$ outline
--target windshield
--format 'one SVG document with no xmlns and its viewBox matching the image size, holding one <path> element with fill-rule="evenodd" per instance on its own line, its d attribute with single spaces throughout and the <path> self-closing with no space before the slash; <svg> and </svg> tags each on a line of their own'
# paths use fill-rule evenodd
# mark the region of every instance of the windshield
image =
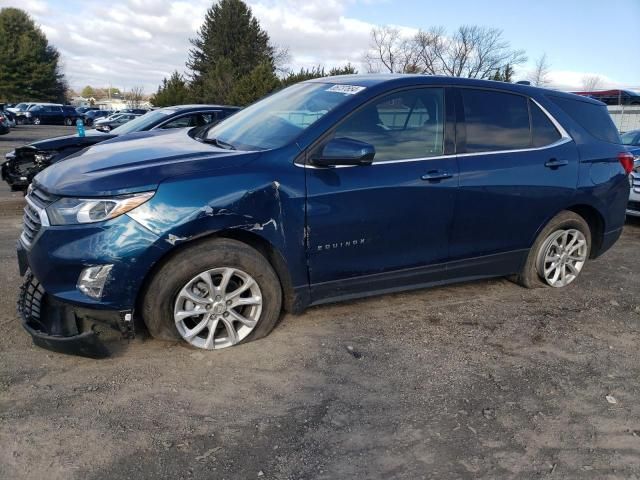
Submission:
<svg viewBox="0 0 640 480">
<path fill-rule="evenodd" d="M 249 150 L 261 150 L 279 148 L 289 143 L 316 121 L 345 101 L 352 95 L 364 89 L 364 87 L 318 83 L 304 83 L 294 85 L 268 97 L 236 113 L 207 132 L 207 138 L 238 149 Z"/>
<path fill-rule="evenodd" d="M 145 114 L 135 118 L 127 123 L 112 130 L 113 133 L 118 135 L 147 130 L 161 120 L 165 118 L 176 110 L 170 109 L 165 110 L 159 110 L 151 111 Z"/>
<path fill-rule="evenodd" d="M 640 137 L 640 132 L 638 131 L 632 131 L 621 135 L 621 139 L 623 144 L 626 145 L 635 145 L 637 141 L 635 137 Z"/>
</svg>

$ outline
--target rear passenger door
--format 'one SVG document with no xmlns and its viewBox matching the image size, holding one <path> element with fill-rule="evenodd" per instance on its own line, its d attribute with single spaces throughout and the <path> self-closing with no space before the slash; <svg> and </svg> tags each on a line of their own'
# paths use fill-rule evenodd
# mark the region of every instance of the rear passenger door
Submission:
<svg viewBox="0 0 640 480">
<path fill-rule="evenodd" d="M 457 145 L 459 172 L 459 189 L 450 249 L 451 259 L 462 259 L 498 254 L 495 261 L 502 262 L 507 270 L 521 260 L 531 246 L 539 228 L 567 204 L 574 193 L 577 185 L 578 159 L 577 148 L 566 132 L 534 101 L 525 96 L 501 91 L 467 88 L 457 88 Z"/>
</svg>

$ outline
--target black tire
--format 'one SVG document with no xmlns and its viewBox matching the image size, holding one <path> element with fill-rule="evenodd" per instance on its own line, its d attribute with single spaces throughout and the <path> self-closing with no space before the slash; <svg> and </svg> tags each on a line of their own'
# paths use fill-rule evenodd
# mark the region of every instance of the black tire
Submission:
<svg viewBox="0 0 640 480">
<path fill-rule="evenodd" d="M 562 211 L 551 220 L 540 233 L 529 252 L 525 265 L 521 273 L 511 279 L 525 288 L 540 288 L 549 286 L 539 273 L 538 258 L 540 251 L 545 245 L 548 238 L 560 230 L 575 229 L 580 231 L 585 237 L 587 241 L 587 260 L 589 257 L 592 244 L 592 237 L 590 228 L 584 218 L 574 212 L 568 211 Z"/>
<path fill-rule="evenodd" d="M 70 118 L 68 117 L 64 119 L 64 125 L 67 126 L 72 126 L 73 124 L 73 120 Z"/>
<path fill-rule="evenodd" d="M 41 119 L 39 117 L 35 117 L 32 119 L 32 123 L 35 125 L 40 125 L 41 123 Z"/>
<path fill-rule="evenodd" d="M 258 284 L 262 294 L 262 310 L 258 322 L 249 335 L 237 344 L 244 343 L 264 337 L 275 327 L 280 316 L 282 303 L 282 291 L 278 276 L 264 256 L 250 246 L 235 240 L 223 238 L 217 238 L 199 242 L 182 250 L 161 266 L 148 283 L 143 295 L 142 304 L 142 317 L 152 337 L 171 341 L 182 340 L 176 328 L 173 316 L 174 304 L 178 293 L 192 278 L 206 270 L 222 267 L 231 267 L 239 269 L 250 275 Z"/>
<path fill-rule="evenodd" d="M 25 119 L 21 117 L 18 117 L 16 121 L 17 125 L 24 125 L 25 123 Z"/>
</svg>

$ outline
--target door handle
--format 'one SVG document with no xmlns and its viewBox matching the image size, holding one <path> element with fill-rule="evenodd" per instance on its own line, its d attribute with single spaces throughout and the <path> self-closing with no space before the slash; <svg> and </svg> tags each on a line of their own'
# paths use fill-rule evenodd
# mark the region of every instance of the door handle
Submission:
<svg viewBox="0 0 640 480">
<path fill-rule="evenodd" d="M 545 167 L 551 168 L 552 169 L 556 169 L 560 167 L 565 166 L 569 164 L 568 160 L 560 160 L 553 158 L 552 158 L 545 163 Z"/>
<path fill-rule="evenodd" d="M 439 170 L 435 170 L 437 171 L 431 171 L 421 176 L 421 179 L 427 181 L 437 181 L 450 178 L 454 175 L 453 174 L 447 171 Z"/>
</svg>

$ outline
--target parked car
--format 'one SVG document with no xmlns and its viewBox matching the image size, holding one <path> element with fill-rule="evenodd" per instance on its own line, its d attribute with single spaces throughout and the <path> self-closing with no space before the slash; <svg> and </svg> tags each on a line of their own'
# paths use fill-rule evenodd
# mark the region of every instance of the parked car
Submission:
<svg viewBox="0 0 640 480">
<path fill-rule="evenodd" d="M 135 114 L 142 115 L 148 112 L 148 110 L 147 109 L 137 108 L 124 108 L 126 109 L 118 110 L 117 113 L 131 113 Z"/>
<path fill-rule="evenodd" d="M 10 108 L 8 104 L 4 104 L 0 103 L 0 115 L 4 116 L 10 128 L 16 127 L 16 123 L 14 113 L 7 109 Z"/>
<path fill-rule="evenodd" d="M 587 91 L 575 92 L 576 94 L 601 101 L 609 105 L 640 105 L 640 94 L 629 90 L 624 90 L 614 89 L 613 90 Z"/>
<path fill-rule="evenodd" d="M 8 134 L 11 130 L 11 126 L 8 117 L 4 112 L 0 111 L 0 135 Z"/>
<path fill-rule="evenodd" d="M 107 117 L 114 112 L 107 110 L 90 110 L 81 115 L 84 125 L 88 126 L 92 126 L 96 120 Z"/>
<path fill-rule="evenodd" d="M 139 114 L 121 113 L 116 113 L 108 117 L 98 120 L 94 122 L 94 128 L 100 131 L 107 132 L 132 120 L 140 116 Z"/>
<path fill-rule="evenodd" d="M 417 75 L 327 77 L 294 85 L 253 104 L 195 138 L 186 129 L 143 133 L 112 139 L 47 168 L 35 178 L 29 191 L 18 251 L 20 271 L 25 277 L 18 304 L 24 326 L 39 346 L 104 356 L 105 348 L 93 327 L 107 324 L 132 337 L 135 317 L 140 317 L 153 337 L 182 341 L 196 348 L 219 349 L 262 338 L 274 328 L 283 309 L 297 313 L 310 305 L 485 277 L 512 276 L 525 287 L 564 287 L 574 282 L 589 259 L 598 257 L 616 242 L 624 225 L 631 163 L 604 104 L 574 95 L 508 83 Z"/>
<path fill-rule="evenodd" d="M 623 144 L 627 145 L 628 150 L 634 157 L 634 168 L 629 177 L 630 183 L 630 192 L 629 201 L 626 212 L 628 216 L 640 217 L 640 130 L 635 130 L 624 133 L 621 137 Z"/>
<path fill-rule="evenodd" d="M 84 106 L 82 107 L 78 107 L 76 108 L 76 112 L 81 116 L 89 111 L 96 110 L 100 110 L 100 108 L 98 107 L 88 106 Z"/>
<path fill-rule="evenodd" d="M 51 164 L 61 160 L 89 146 L 118 136 L 140 131 L 163 129 L 203 126 L 219 121 L 237 111 L 240 107 L 213 105 L 184 105 L 155 110 L 113 130 L 109 134 L 95 130 L 87 130 L 85 137 L 70 135 L 38 141 L 9 152 L 6 156 L 6 160 L 1 167 L 2 179 L 7 182 L 12 190 L 26 190 L 33 177 L 39 172 Z M 109 113 L 104 111 L 88 111 L 85 116 L 100 112 Z"/>
<path fill-rule="evenodd" d="M 63 124 L 69 126 L 74 125 L 79 116 L 74 107 L 70 106 L 65 106 L 58 104 L 37 104 L 28 109 L 24 114 L 28 122 L 34 125 L 47 124 Z"/>
<path fill-rule="evenodd" d="M 26 115 L 27 111 L 31 108 L 38 104 L 35 103 L 20 103 L 13 108 L 9 110 L 14 114 L 16 122 L 19 126 L 24 124 L 29 123 L 28 117 Z"/>
</svg>

